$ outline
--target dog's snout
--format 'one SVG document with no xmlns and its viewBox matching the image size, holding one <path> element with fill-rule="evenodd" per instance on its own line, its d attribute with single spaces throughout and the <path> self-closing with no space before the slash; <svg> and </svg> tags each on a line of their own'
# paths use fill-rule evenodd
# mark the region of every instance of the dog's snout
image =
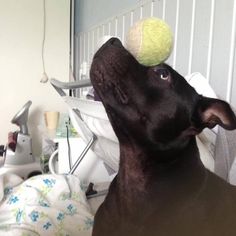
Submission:
<svg viewBox="0 0 236 236">
<path fill-rule="evenodd" d="M 117 46 L 122 47 L 122 44 L 118 38 L 112 38 L 107 42 L 110 44 L 114 46 Z"/>
<path fill-rule="evenodd" d="M 122 48 L 122 44 L 120 40 L 118 38 L 114 38 L 114 37 L 110 39 L 103 44 L 97 51 L 95 55 L 95 58 L 100 54 L 105 51 L 105 50 L 111 46 L 119 47 Z"/>
</svg>

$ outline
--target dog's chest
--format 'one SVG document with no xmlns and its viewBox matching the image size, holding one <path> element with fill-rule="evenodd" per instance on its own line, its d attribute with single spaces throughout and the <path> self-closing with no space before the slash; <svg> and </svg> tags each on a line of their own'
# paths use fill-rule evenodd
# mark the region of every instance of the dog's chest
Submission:
<svg viewBox="0 0 236 236">
<path fill-rule="evenodd" d="M 186 207 L 181 207 L 181 206 L 174 208 L 170 202 L 169 205 L 169 209 L 165 206 L 165 211 L 161 208 L 153 206 L 152 209 L 142 208 L 145 205 L 137 206 L 133 210 L 133 214 L 125 214 L 122 210 L 115 207 L 116 213 L 107 215 L 104 219 L 103 224 L 106 222 L 105 218 L 108 219 L 105 230 L 101 235 L 105 236 L 108 235 L 112 235 L 147 236 L 161 236 L 180 235 L 184 236 L 195 235 L 207 236 L 211 235 L 218 236 L 222 236 L 226 231 L 228 236 L 232 236 L 235 235 L 235 231 L 234 227 L 235 217 L 229 218 L 233 215 L 228 215 L 225 211 L 221 214 L 215 209 L 211 209 L 195 205 Z"/>
<path fill-rule="evenodd" d="M 140 195 L 132 195 L 132 198 L 124 192 L 117 192 L 116 184 L 112 186 L 112 190 L 100 210 L 99 219 L 105 227 L 102 235 L 112 235 L 149 236 L 156 235 L 161 236 L 168 235 L 219 235 L 223 235 L 226 231 L 228 236 L 235 235 L 234 225 L 236 218 L 236 205 L 233 205 L 234 197 L 231 192 L 225 189 L 223 185 L 219 184 L 214 177 L 210 176 L 210 180 L 206 183 L 203 189 L 199 192 L 192 194 L 186 191 L 181 194 L 177 193 L 177 188 L 173 191 L 171 196 L 164 194 L 165 190 L 159 192 L 153 189 L 151 195 L 146 194 Z"/>
</svg>

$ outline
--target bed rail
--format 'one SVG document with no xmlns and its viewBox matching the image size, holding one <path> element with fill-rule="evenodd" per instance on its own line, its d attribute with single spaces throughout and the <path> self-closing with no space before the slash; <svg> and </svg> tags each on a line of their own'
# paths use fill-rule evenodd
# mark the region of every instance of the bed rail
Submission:
<svg viewBox="0 0 236 236">
<path fill-rule="evenodd" d="M 70 90 L 88 87 L 91 86 L 91 81 L 89 79 L 76 81 L 72 82 L 62 82 L 56 79 L 52 78 L 51 80 L 50 78 L 50 82 L 55 89 L 59 94 L 61 97 L 66 96 L 66 94 L 64 90 Z"/>
<path fill-rule="evenodd" d="M 89 80 L 90 79 L 71 82 L 62 82 L 56 79 L 52 78 L 50 81 L 51 84 L 59 94 L 59 95 L 63 97 L 67 96 L 67 95 L 64 90 L 68 90 L 73 89 L 71 90 L 83 88 L 91 86 L 91 81 Z M 69 174 L 73 174 L 84 158 L 89 150 L 90 150 L 95 143 L 97 139 L 97 137 L 89 128 L 84 122 L 81 118 L 81 116 L 78 112 L 74 110 L 75 116 L 76 114 L 79 119 L 79 121 L 80 125 L 84 127 L 87 131 L 86 133 L 90 132 L 89 139 L 89 140 L 84 149 L 80 154 L 76 161 L 71 168 L 68 173 Z M 99 196 L 106 195 L 108 191 L 109 190 L 105 190 L 95 191 L 92 189 L 94 191 L 87 192 L 86 195 L 88 199 L 93 198 Z M 89 186 L 92 184 L 91 182 Z"/>
<path fill-rule="evenodd" d="M 67 96 L 67 95 L 64 90 L 77 89 L 86 87 L 91 86 L 91 83 L 89 79 L 72 82 L 62 82 L 56 79 L 52 78 L 51 80 L 50 78 L 50 82 L 55 89 L 59 94 L 59 95 L 63 97 Z M 77 159 L 77 160 L 72 167 L 69 172 L 69 174 L 73 174 L 89 150 L 93 145 L 97 139 L 97 137 L 88 127 L 81 118 L 81 115 L 74 111 L 76 116 L 78 116 L 80 123 L 80 125 L 84 127 L 87 131 L 86 133 L 88 137 L 89 141 L 86 145 L 86 146 Z"/>
</svg>

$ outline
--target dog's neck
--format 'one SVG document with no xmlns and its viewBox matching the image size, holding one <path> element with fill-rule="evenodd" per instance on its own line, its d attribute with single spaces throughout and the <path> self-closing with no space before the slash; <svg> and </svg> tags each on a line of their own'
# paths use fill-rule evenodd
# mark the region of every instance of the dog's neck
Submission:
<svg viewBox="0 0 236 236">
<path fill-rule="evenodd" d="M 118 175 L 121 190 L 126 192 L 127 195 L 134 196 L 134 192 L 138 194 L 158 194 L 160 188 L 162 192 L 161 196 L 168 196 L 173 195 L 174 189 L 177 192 L 184 192 L 186 190 L 193 193 L 198 192 L 203 184 L 206 174 L 206 170 L 201 162 L 195 138 L 194 136 L 185 148 L 169 152 L 164 152 L 152 151 L 143 149 L 138 145 L 131 141 L 124 144 L 120 144 L 120 167 Z M 163 188 L 166 193 L 167 194 L 163 194 Z M 169 193 L 173 194 L 168 195 Z"/>
</svg>

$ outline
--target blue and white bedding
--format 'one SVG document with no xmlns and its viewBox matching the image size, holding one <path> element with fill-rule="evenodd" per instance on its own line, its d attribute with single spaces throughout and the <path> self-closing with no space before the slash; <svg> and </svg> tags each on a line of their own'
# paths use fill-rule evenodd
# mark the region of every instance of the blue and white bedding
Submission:
<svg viewBox="0 0 236 236">
<path fill-rule="evenodd" d="M 25 181 L 15 175 L 10 174 L 0 176 L 0 235 L 28 236 L 41 235 L 70 236 L 77 235 L 75 236 L 83 235 L 81 236 L 91 235 L 93 223 L 93 216 L 88 205 L 85 194 L 81 187 L 78 177 L 71 175 L 42 175 L 33 177 Z"/>
</svg>

